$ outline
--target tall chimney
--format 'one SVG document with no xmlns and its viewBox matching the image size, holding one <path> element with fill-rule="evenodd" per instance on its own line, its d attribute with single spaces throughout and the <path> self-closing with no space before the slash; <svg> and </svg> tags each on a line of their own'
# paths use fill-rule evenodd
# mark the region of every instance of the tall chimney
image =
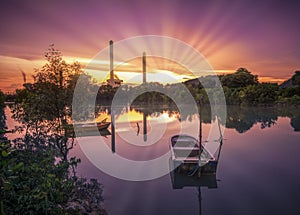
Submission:
<svg viewBox="0 0 300 215">
<path fill-rule="evenodd" d="M 111 40 L 109 41 L 110 49 L 110 78 L 109 82 L 113 87 L 114 85 L 114 69 L 113 54 L 113 41 Z"/>
<path fill-rule="evenodd" d="M 143 82 L 145 85 L 146 81 L 146 52 L 143 52 L 142 65 L 143 63 Z"/>
</svg>

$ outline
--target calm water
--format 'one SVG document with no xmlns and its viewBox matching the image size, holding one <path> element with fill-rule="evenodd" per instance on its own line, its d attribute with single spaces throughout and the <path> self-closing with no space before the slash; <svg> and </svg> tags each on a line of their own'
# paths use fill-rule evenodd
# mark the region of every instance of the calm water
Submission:
<svg viewBox="0 0 300 215">
<path fill-rule="evenodd" d="M 229 107 L 224 138 L 224 143 L 221 153 L 217 174 L 217 188 L 211 189 L 202 186 L 199 193 L 198 187 L 184 187 L 180 189 L 173 189 L 170 173 L 155 180 L 140 182 L 134 182 L 122 180 L 108 175 L 96 168 L 84 154 L 81 147 L 77 144 L 71 154 L 81 158 L 81 163 L 78 168 L 78 173 L 85 177 L 98 179 L 104 186 L 105 209 L 112 215 L 128 214 L 133 215 L 174 214 L 201 214 L 205 215 L 216 214 L 300 214 L 299 200 L 300 190 L 300 111 L 296 108 L 248 108 Z M 115 115 L 116 125 L 115 153 L 126 158 L 139 161 L 153 159 L 162 155 L 168 151 L 168 141 L 171 135 L 179 133 L 182 126 L 186 132 L 192 131 L 198 124 L 197 114 L 182 118 L 176 110 L 145 108 L 125 110 Z M 87 141 L 95 142 L 101 138 L 106 142 L 107 146 L 111 147 L 111 126 L 105 136 L 99 137 L 91 135 L 80 137 Z M 203 140 L 207 138 L 210 127 L 210 122 L 209 112 L 204 111 Z M 109 111 L 103 108 L 101 114 L 110 117 Z M 127 141 L 134 137 L 135 145 Z M 156 136 L 157 132 L 163 132 L 162 136 Z M 143 133 L 145 123 L 147 132 Z"/>
</svg>

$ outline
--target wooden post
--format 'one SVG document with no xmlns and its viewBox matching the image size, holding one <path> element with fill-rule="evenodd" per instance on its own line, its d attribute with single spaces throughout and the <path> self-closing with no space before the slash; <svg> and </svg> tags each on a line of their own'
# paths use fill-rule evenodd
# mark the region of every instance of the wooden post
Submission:
<svg viewBox="0 0 300 215">
<path fill-rule="evenodd" d="M 199 215 L 202 215 L 202 201 L 201 192 L 201 188 L 199 185 L 198 190 L 198 194 L 199 208 Z"/>
<path fill-rule="evenodd" d="M 199 103 L 199 109 L 200 107 L 199 112 L 199 142 L 200 154 L 202 151 L 202 96 L 200 96 Z"/>
<path fill-rule="evenodd" d="M 216 117 L 217 123 L 218 121 L 218 126 L 220 134 L 220 142 L 219 140 L 220 144 L 219 149 L 217 157 L 217 163 L 219 160 L 220 156 L 223 143 L 223 138 L 221 129 L 219 119 L 220 118 Z"/>
<path fill-rule="evenodd" d="M 199 103 L 199 109 L 200 107 L 199 114 L 199 153 L 198 170 L 198 177 L 201 177 L 201 155 L 203 150 L 202 141 L 202 96 L 200 96 Z"/>
<path fill-rule="evenodd" d="M 114 111 L 115 110 L 111 109 L 111 132 L 112 130 L 111 139 L 111 147 L 112 153 L 115 153 L 115 116 Z"/>
</svg>

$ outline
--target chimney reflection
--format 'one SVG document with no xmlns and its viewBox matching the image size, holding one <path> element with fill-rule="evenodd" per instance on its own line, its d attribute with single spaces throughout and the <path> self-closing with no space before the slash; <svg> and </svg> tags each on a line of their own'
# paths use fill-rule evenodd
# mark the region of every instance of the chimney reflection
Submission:
<svg viewBox="0 0 300 215">
<path fill-rule="evenodd" d="M 143 113 L 143 128 L 144 142 L 148 141 L 147 140 L 147 117 L 146 113 Z"/>
</svg>

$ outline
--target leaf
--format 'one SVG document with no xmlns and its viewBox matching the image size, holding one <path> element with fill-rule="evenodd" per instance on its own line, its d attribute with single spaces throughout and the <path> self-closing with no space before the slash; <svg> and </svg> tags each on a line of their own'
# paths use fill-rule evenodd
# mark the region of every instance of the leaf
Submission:
<svg viewBox="0 0 300 215">
<path fill-rule="evenodd" d="M 47 174 L 47 177 L 52 178 L 56 177 L 55 176 L 54 174 Z"/>
<path fill-rule="evenodd" d="M 7 157 L 8 155 L 8 153 L 7 152 L 3 150 L 2 153 L 2 157 Z"/>
<path fill-rule="evenodd" d="M 11 169 L 15 171 L 18 170 L 24 166 L 24 164 L 25 163 L 21 162 L 19 163 Z"/>
</svg>

